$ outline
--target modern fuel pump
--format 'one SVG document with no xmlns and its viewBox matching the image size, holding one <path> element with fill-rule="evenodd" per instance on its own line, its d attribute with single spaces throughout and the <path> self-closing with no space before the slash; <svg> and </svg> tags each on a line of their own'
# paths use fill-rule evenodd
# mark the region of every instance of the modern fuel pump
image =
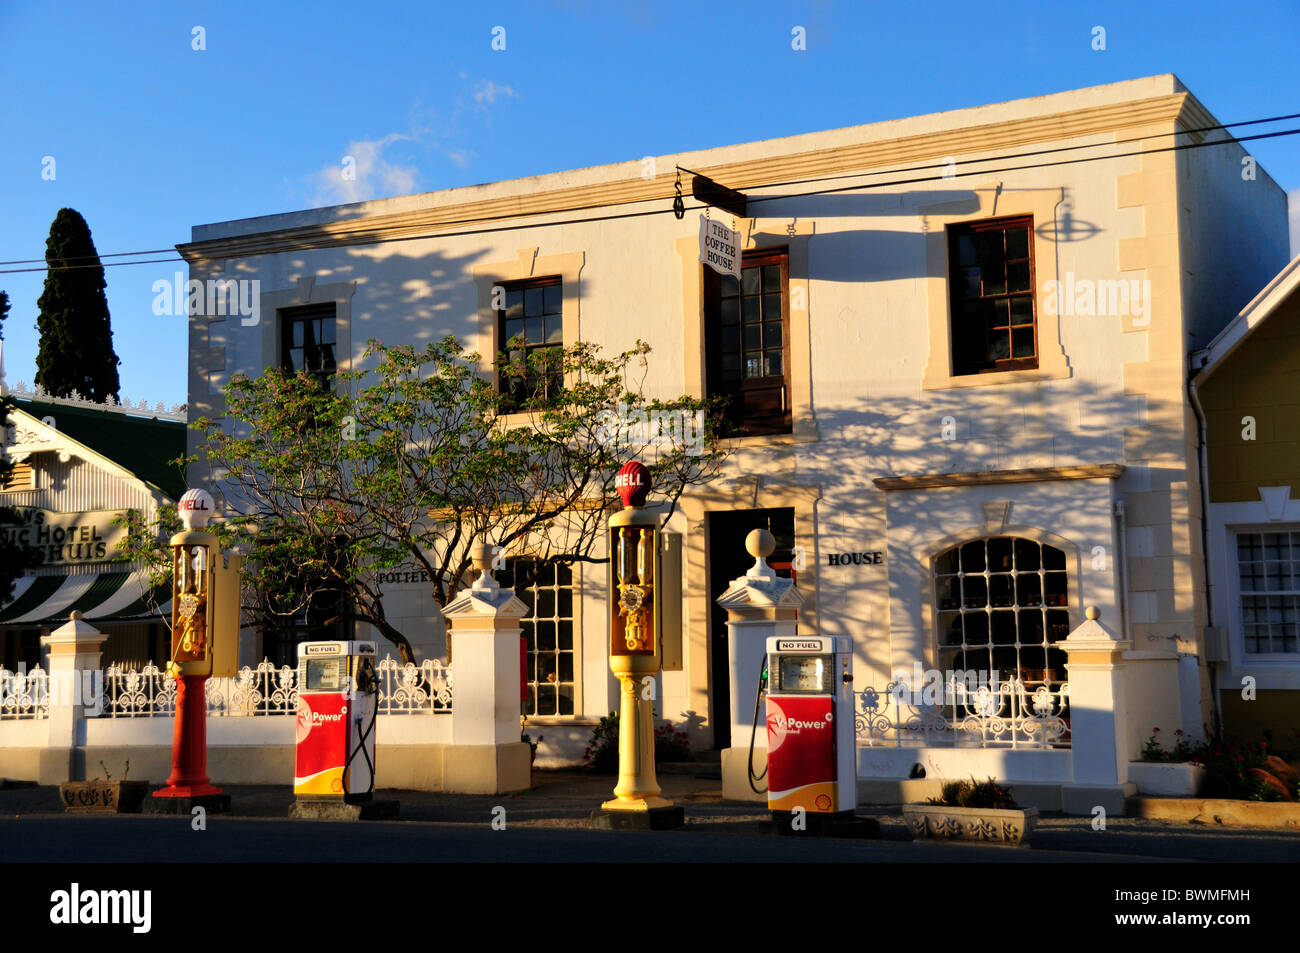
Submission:
<svg viewBox="0 0 1300 953">
<path fill-rule="evenodd" d="M 299 644 L 297 733 L 294 788 L 297 798 L 336 798 L 354 803 L 371 799 L 374 787 L 375 767 L 375 725 L 377 713 L 378 679 L 375 642 L 367 641 L 306 642 Z"/>
<path fill-rule="evenodd" d="M 768 808 L 776 815 L 787 816 L 800 807 L 808 818 L 851 820 L 856 809 L 856 751 L 852 694 L 852 646 L 850 638 L 840 637 L 774 637 L 767 640 L 766 722 L 768 735 Z"/>
</svg>

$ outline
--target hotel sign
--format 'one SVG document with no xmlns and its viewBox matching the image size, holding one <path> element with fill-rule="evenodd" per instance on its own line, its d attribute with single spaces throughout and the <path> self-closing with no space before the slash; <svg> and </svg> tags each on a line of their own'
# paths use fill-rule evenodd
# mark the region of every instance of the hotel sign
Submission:
<svg viewBox="0 0 1300 953">
<path fill-rule="evenodd" d="M 106 510 L 75 513 L 57 513 L 37 508 L 15 508 L 13 521 L 0 524 L 0 539 L 39 549 L 43 557 L 42 567 L 106 562 L 115 559 L 115 546 L 126 534 L 125 528 L 112 525 L 113 520 L 126 515 L 123 510 Z"/>
</svg>

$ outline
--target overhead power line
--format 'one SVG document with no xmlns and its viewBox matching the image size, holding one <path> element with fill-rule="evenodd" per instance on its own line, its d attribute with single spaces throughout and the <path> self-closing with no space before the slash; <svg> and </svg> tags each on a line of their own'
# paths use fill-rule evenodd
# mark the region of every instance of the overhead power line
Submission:
<svg viewBox="0 0 1300 953">
<path fill-rule="evenodd" d="M 957 166 L 984 165 L 997 162 L 1090 149 L 1100 149 L 1171 136 L 1198 134 L 1300 118 L 1300 113 L 1215 125 L 1104 142 L 1071 145 L 1047 149 L 886 170 L 843 173 L 829 176 L 771 182 L 745 186 L 746 191 L 870 176 L 893 175 L 942 168 L 941 174 L 874 182 L 860 182 L 833 188 L 750 197 L 750 203 L 782 201 L 814 196 L 948 180 L 975 175 L 986 175 L 1119 159 L 1283 137 L 1300 134 L 1300 128 L 1222 139 L 1189 142 L 1132 151 L 992 168 L 952 171 Z M 438 230 L 422 234 L 363 240 L 350 242 L 355 245 L 368 245 L 476 235 L 644 217 L 671 213 L 670 207 L 573 218 L 558 221 L 482 227 L 455 231 Z M 173 252 L 173 248 L 150 250 L 82 257 L 96 259 L 83 264 L 68 264 L 54 267 L 38 265 L 43 259 L 0 261 L 0 265 L 38 264 L 32 268 L 0 268 L 0 274 L 6 274 L 154 263 L 181 263 L 186 259 L 179 257 L 101 263 L 101 258 L 120 258 Z M 468 225 L 522 217 L 517 212 L 449 221 L 442 225 Z M 565 211 L 584 211 L 608 207 L 610 203 L 574 207 Z M 642 204 L 663 201 L 657 197 L 623 204 Z M 687 206 L 687 210 L 699 210 L 706 205 Z"/>
</svg>

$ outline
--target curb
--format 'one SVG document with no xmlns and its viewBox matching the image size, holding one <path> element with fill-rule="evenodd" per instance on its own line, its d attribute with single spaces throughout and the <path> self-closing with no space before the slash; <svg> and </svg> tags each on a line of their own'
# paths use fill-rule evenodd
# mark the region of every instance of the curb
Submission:
<svg viewBox="0 0 1300 953">
<path fill-rule="evenodd" d="M 1126 814 L 1131 817 L 1219 826 L 1268 828 L 1289 831 L 1300 831 L 1300 803 L 1282 802 L 1264 802 L 1223 799 L 1135 797 L 1126 800 Z"/>
</svg>

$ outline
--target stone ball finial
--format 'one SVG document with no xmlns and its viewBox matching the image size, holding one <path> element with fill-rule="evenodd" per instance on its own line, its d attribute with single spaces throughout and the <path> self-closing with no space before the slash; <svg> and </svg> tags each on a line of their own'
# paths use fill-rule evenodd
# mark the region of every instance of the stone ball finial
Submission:
<svg viewBox="0 0 1300 953">
<path fill-rule="evenodd" d="M 766 529 L 755 529 L 747 535 L 745 543 L 746 549 L 749 554 L 757 559 L 769 557 L 775 549 L 775 537 Z"/>
<path fill-rule="evenodd" d="M 1089 606 L 1085 611 L 1086 619 L 1094 621 L 1100 617 L 1100 611 L 1098 607 L 1094 605 L 1095 606 Z"/>
<path fill-rule="evenodd" d="M 79 620 L 83 617 L 83 613 L 79 610 L 73 610 L 69 616 L 70 620 L 74 622 Z"/>
</svg>

